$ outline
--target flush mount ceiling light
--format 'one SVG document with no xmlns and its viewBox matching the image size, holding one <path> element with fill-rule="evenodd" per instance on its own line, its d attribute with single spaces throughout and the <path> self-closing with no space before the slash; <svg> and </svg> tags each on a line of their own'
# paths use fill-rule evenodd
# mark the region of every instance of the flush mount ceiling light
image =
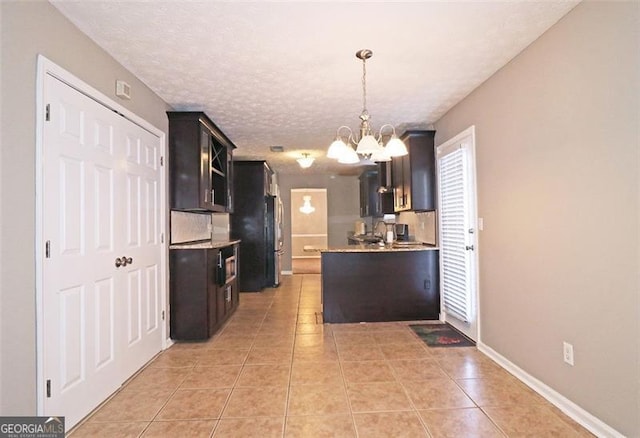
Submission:
<svg viewBox="0 0 640 438">
<path fill-rule="evenodd" d="M 363 49 L 356 52 L 356 57 L 362 61 L 363 69 L 362 81 L 363 95 L 363 107 L 360 117 L 360 138 L 356 140 L 351 129 L 344 125 L 338 128 L 335 141 L 330 146 L 327 152 L 329 158 L 337 159 L 339 163 L 352 164 L 360 162 L 361 155 L 366 160 L 377 162 L 390 161 L 391 157 L 407 155 L 406 145 L 397 137 L 394 126 L 388 124 L 382 125 L 376 137 L 370 123 L 370 116 L 367 109 L 366 92 L 366 60 L 371 58 L 373 53 L 368 49 Z M 390 137 L 385 147 L 383 143 L 383 132 L 384 128 L 390 128 Z"/>
<path fill-rule="evenodd" d="M 309 156 L 311 155 L 307 153 L 303 153 L 301 158 L 298 158 L 297 161 L 299 164 L 301 168 L 310 168 L 313 163 L 315 159 L 316 158 Z"/>
<path fill-rule="evenodd" d="M 304 196 L 303 197 L 303 205 L 299 208 L 300 212 L 301 212 L 305 214 L 310 214 L 314 212 L 316 208 L 311 205 L 311 197 L 310 195 L 306 195 Z"/>
</svg>

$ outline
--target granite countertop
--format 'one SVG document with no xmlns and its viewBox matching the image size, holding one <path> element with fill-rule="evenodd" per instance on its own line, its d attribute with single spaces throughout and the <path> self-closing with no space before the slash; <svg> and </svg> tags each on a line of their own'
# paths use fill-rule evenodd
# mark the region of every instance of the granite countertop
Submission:
<svg viewBox="0 0 640 438">
<path fill-rule="evenodd" d="M 240 240 L 222 241 L 216 241 L 206 240 L 208 241 L 195 242 L 191 242 L 172 244 L 169 247 L 169 249 L 212 249 L 221 248 L 229 246 L 236 244 L 240 242 Z"/>
<path fill-rule="evenodd" d="M 333 247 L 317 250 L 322 253 L 326 252 L 341 253 L 353 253 L 376 252 L 395 252 L 418 251 L 439 250 L 439 247 L 435 245 L 423 244 L 413 242 L 410 244 L 405 244 L 401 243 L 381 246 L 377 244 L 365 244 L 349 245 Z"/>
</svg>

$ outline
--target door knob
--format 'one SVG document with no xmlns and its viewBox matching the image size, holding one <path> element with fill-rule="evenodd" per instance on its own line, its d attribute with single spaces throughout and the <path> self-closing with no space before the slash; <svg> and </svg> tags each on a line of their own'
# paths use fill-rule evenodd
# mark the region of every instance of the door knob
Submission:
<svg viewBox="0 0 640 438">
<path fill-rule="evenodd" d="M 126 261 L 126 264 L 131 264 L 133 263 L 133 259 L 130 257 L 126 258 L 122 258 Z"/>
<path fill-rule="evenodd" d="M 474 246 L 472 245 L 468 246 L 466 246 L 465 249 L 468 250 L 474 250 Z"/>
<path fill-rule="evenodd" d="M 121 258 L 116 258 L 115 261 L 115 266 L 118 268 L 123 265 L 123 262 Z"/>
</svg>

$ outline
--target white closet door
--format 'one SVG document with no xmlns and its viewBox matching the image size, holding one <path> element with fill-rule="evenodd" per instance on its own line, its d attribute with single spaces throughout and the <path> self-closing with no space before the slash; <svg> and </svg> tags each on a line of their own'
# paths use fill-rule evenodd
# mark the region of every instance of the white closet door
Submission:
<svg viewBox="0 0 640 438">
<path fill-rule="evenodd" d="M 439 195 L 441 274 L 441 292 L 445 319 L 473 339 L 476 339 L 476 308 L 475 297 L 476 259 L 475 255 L 476 243 L 475 180 L 474 173 L 473 136 L 469 134 L 454 139 L 437 148 Z"/>
<path fill-rule="evenodd" d="M 49 106 L 49 120 L 44 122 L 43 141 L 43 235 L 48 247 L 42 262 L 43 356 L 45 385 L 44 414 L 66 416 L 66 425 L 69 429 L 118 388 L 127 378 L 162 348 L 159 314 L 161 248 L 159 242 L 159 184 L 161 176 L 159 163 L 160 139 L 52 76 L 46 74 L 44 97 Z M 133 263 L 116 268 L 115 260 L 131 257 Z"/>
<path fill-rule="evenodd" d="M 123 190 L 118 198 L 118 213 L 122 222 L 121 232 L 117 236 L 121 255 L 132 261 L 119 269 L 125 278 L 122 288 L 124 300 L 123 306 L 124 312 L 121 320 L 126 331 L 125 340 L 122 344 L 123 354 L 128 360 L 123 363 L 124 372 L 128 377 L 147 362 L 158 350 L 161 332 L 160 286 L 161 243 L 159 238 L 160 234 L 160 151 L 158 138 L 121 117 L 119 131 L 124 154 L 119 175 L 122 179 Z"/>
</svg>

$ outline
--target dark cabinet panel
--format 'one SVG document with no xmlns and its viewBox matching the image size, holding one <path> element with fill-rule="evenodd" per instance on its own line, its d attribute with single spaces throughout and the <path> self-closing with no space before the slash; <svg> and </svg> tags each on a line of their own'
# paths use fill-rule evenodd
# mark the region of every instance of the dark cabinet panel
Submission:
<svg viewBox="0 0 640 438">
<path fill-rule="evenodd" d="M 360 190 L 360 217 L 380 217 L 387 213 L 394 213 L 392 197 L 392 192 L 380 193 L 378 189 L 382 186 L 380 183 L 379 169 L 377 170 L 369 170 L 362 173 L 359 178 Z"/>
<path fill-rule="evenodd" d="M 234 212 L 230 217 L 230 233 L 232 238 L 241 240 L 240 246 L 239 287 L 244 292 L 256 292 L 273 285 L 273 279 L 271 273 L 275 271 L 273 263 L 275 245 L 273 239 L 274 213 L 271 192 L 271 180 L 273 172 L 266 161 L 233 161 L 233 172 L 234 180 L 233 184 Z"/>
<path fill-rule="evenodd" d="M 435 162 L 434 143 L 435 131 L 408 131 L 401 136 L 409 152 L 406 156 L 393 158 L 391 167 L 392 171 L 392 182 L 394 193 L 394 212 L 409 211 L 428 211 L 436 209 L 435 173 Z"/>
<path fill-rule="evenodd" d="M 379 195 L 377 191 L 378 185 L 378 175 L 376 170 L 370 170 L 362 173 L 359 178 L 360 190 L 360 217 L 381 216 L 380 199 Z"/>
<path fill-rule="evenodd" d="M 171 249 L 170 254 L 170 322 L 171 339 L 179 340 L 203 340 L 212 336 L 231 315 L 235 310 L 238 304 L 238 300 L 227 303 L 224 299 L 225 291 L 237 288 L 237 282 L 235 275 L 231 277 L 225 277 L 225 262 L 237 264 L 237 257 L 231 259 L 231 255 L 237 256 L 237 244 L 220 249 Z"/>
<path fill-rule="evenodd" d="M 423 251 L 381 252 L 322 252 L 322 286 L 323 320 L 328 323 L 397 321 L 408 320 L 438 319 L 440 310 L 439 273 L 439 250 Z"/>
<path fill-rule="evenodd" d="M 185 249 L 185 250 L 170 250 L 170 327 L 172 339 L 185 340 L 207 339 L 210 335 L 210 327 L 216 325 L 218 320 L 215 306 L 217 261 L 218 250 Z"/>
<path fill-rule="evenodd" d="M 170 183 L 170 204 L 172 209 L 223 212 L 232 211 L 231 187 L 231 167 L 232 153 L 235 146 L 216 126 L 203 112 L 168 112 L 169 124 L 169 161 Z"/>
</svg>

